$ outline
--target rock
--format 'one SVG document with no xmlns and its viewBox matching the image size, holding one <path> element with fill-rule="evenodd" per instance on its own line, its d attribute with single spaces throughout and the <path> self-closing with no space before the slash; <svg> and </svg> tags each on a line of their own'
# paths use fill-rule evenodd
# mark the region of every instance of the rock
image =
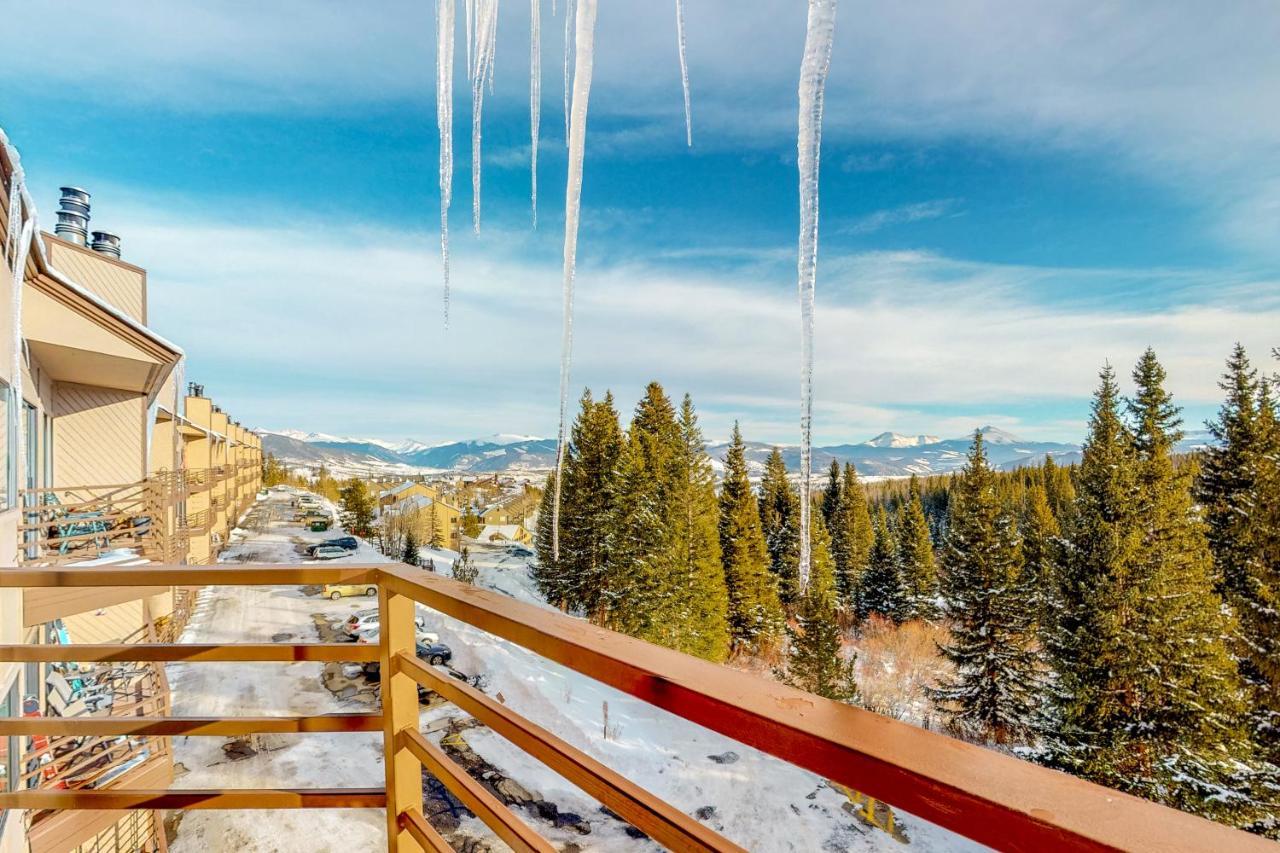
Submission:
<svg viewBox="0 0 1280 853">
<path fill-rule="evenodd" d="M 223 744 L 222 749 L 225 755 L 232 761 L 237 761 L 252 757 L 258 754 L 256 750 L 252 747 L 246 739 L 236 739 Z"/>
<path fill-rule="evenodd" d="M 283 632 L 272 634 L 272 642 L 281 643 L 289 640 L 294 639 L 295 635 L 293 633 Z"/>
<path fill-rule="evenodd" d="M 571 829 L 581 835 L 587 835 L 591 833 L 591 826 L 585 819 L 575 813 L 561 812 L 557 817 L 556 822 L 556 826 L 561 828 L 566 827 Z"/>
<path fill-rule="evenodd" d="M 731 751 L 727 751 L 718 755 L 709 755 L 706 757 L 718 764 L 724 765 L 736 763 L 739 759 L 739 755 L 735 752 Z"/>
<path fill-rule="evenodd" d="M 716 814 L 716 807 L 713 805 L 708 805 L 698 808 L 695 812 L 695 817 L 700 820 L 704 821 L 713 818 Z"/>
<path fill-rule="evenodd" d="M 507 802 L 522 805 L 535 801 L 535 797 L 526 789 L 518 783 L 511 779 L 503 778 L 494 785 L 497 791 Z"/>
</svg>

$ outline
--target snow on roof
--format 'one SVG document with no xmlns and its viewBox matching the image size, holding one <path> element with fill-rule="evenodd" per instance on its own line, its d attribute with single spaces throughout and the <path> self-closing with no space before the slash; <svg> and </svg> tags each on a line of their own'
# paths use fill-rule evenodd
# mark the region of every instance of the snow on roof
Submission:
<svg viewBox="0 0 1280 853">
<path fill-rule="evenodd" d="M 520 534 L 521 526 L 514 524 L 508 524 L 506 525 L 485 525 L 482 529 L 480 533 L 476 538 L 483 541 L 491 539 L 496 536 L 510 540 L 516 539 Z"/>
<path fill-rule="evenodd" d="M 381 492 L 379 497 L 390 497 L 401 493 L 417 485 L 426 485 L 410 480 L 406 480 L 398 485 Z"/>
</svg>

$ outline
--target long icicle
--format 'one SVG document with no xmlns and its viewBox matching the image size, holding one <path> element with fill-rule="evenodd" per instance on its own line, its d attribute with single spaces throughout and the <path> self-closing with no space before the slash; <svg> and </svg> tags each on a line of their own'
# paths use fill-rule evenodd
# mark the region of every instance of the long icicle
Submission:
<svg viewBox="0 0 1280 853">
<path fill-rule="evenodd" d="M 811 437 L 813 394 L 812 378 L 814 357 L 814 295 L 816 279 L 819 201 L 819 165 L 825 82 L 829 70 L 835 26 L 836 0 L 809 0 L 807 28 L 799 86 L 798 153 L 800 224 L 798 260 L 798 286 L 802 323 L 801 414 L 801 509 L 799 575 L 801 590 L 807 586 L 811 564 L 810 522 L 811 508 Z"/>
<path fill-rule="evenodd" d="M 437 34 L 437 88 L 436 97 L 439 144 L 439 175 L 444 328 L 448 329 L 450 310 L 450 264 L 448 212 L 451 205 L 453 172 L 453 78 L 455 35 L 455 0 L 437 0 L 436 18 Z M 467 0 L 468 8 L 473 0 Z"/>
<path fill-rule="evenodd" d="M 687 58 L 687 49 L 685 29 L 684 0 L 675 0 L 677 25 L 678 51 L 682 82 L 687 138 L 687 146 L 692 147 L 691 110 L 690 85 Z"/>
<path fill-rule="evenodd" d="M 541 0 L 530 0 L 531 12 L 531 34 L 530 59 L 531 73 L 530 96 L 531 146 L 531 204 L 533 229 L 537 229 L 537 169 L 540 128 L 541 82 L 541 47 L 540 38 Z"/>
<path fill-rule="evenodd" d="M 475 15 L 475 5 L 478 0 L 465 0 L 466 40 L 466 51 L 467 73 L 468 80 L 472 80 L 474 76 Z"/>
<path fill-rule="evenodd" d="M 554 560 L 559 558 L 559 525 L 563 466 L 566 447 L 567 410 L 572 346 L 574 288 L 587 113 L 593 70 L 593 50 L 597 0 L 578 0 L 576 12 L 576 49 L 570 131 L 569 137 L 568 176 L 566 186 L 563 291 L 563 320 L 556 478 L 552 526 L 552 549 Z"/>
<path fill-rule="evenodd" d="M 495 35 L 499 0 L 477 0 L 475 28 L 475 66 L 472 81 L 472 153 L 473 229 L 478 234 L 480 230 L 481 192 L 481 178 L 482 116 L 485 87 L 492 72 L 493 54 L 496 47 Z"/>
<path fill-rule="evenodd" d="M 573 28 L 576 18 L 574 0 L 565 0 L 565 8 L 564 53 L 563 59 L 564 81 L 564 108 L 565 136 L 566 148 L 569 144 L 570 126 L 570 88 L 571 84 L 570 69 L 570 61 L 573 54 Z"/>
</svg>

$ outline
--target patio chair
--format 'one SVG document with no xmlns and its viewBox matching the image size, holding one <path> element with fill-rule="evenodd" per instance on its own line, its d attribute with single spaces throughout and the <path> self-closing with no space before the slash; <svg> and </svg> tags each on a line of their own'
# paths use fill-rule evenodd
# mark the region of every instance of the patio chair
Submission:
<svg viewBox="0 0 1280 853">
<path fill-rule="evenodd" d="M 114 699 L 113 694 L 109 685 L 86 685 L 77 690 L 69 683 L 64 675 L 60 672 L 53 670 L 48 675 L 46 682 L 50 688 L 50 696 L 57 695 L 64 704 L 69 706 L 76 702 L 82 702 L 91 711 L 97 711 L 110 706 Z"/>
<path fill-rule="evenodd" d="M 59 555 L 64 555 L 74 548 L 82 544 L 93 544 L 100 550 L 110 547 L 110 536 L 95 537 L 88 539 L 70 539 L 73 537 L 99 533 L 106 534 L 111 526 L 102 511 L 78 512 L 69 512 L 63 508 L 55 493 L 47 492 L 42 496 L 42 503 L 53 508 L 49 516 L 51 538 L 57 538 Z"/>
</svg>

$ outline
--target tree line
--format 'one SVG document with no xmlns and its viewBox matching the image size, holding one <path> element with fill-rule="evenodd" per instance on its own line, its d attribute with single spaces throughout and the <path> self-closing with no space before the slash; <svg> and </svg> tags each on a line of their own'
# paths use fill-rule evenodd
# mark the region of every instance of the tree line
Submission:
<svg viewBox="0 0 1280 853">
<path fill-rule="evenodd" d="M 1237 345 L 1221 383 L 1225 399 L 1210 428 L 1214 442 L 1188 457 L 1174 454 L 1183 426 L 1156 354 L 1148 349 L 1133 370 L 1134 396 L 1125 399 L 1110 366 L 1101 371 L 1080 461 L 1067 467 L 1052 460 L 1014 471 L 993 470 L 978 432 L 959 475 L 863 485 L 853 465 L 833 463 L 815 500 L 810 583 L 799 589 L 799 493 L 778 449 L 769 454 L 758 489 L 751 485 L 742 435 L 735 425 L 718 491 L 692 402 L 687 396 L 678 407 L 652 382 L 624 430 L 611 394 L 583 396 L 564 464 L 558 554 L 551 537 L 554 474 L 539 513 L 537 580 L 549 600 L 607 627 L 717 661 L 736 653 L 773 659 L 780 679 L 828 698 L 857 702 L 855 663 L 847 637 L 870 617 L 944 625 L 950 637 L 939 649 L 951 673 L 930 688 L 929 698 L 955 733 L 1119 789 L 1274 837 L 1280 834 L 1280 484 L 1280 448 L 1275 379 L 1260 375 Z"/>
</svg>

